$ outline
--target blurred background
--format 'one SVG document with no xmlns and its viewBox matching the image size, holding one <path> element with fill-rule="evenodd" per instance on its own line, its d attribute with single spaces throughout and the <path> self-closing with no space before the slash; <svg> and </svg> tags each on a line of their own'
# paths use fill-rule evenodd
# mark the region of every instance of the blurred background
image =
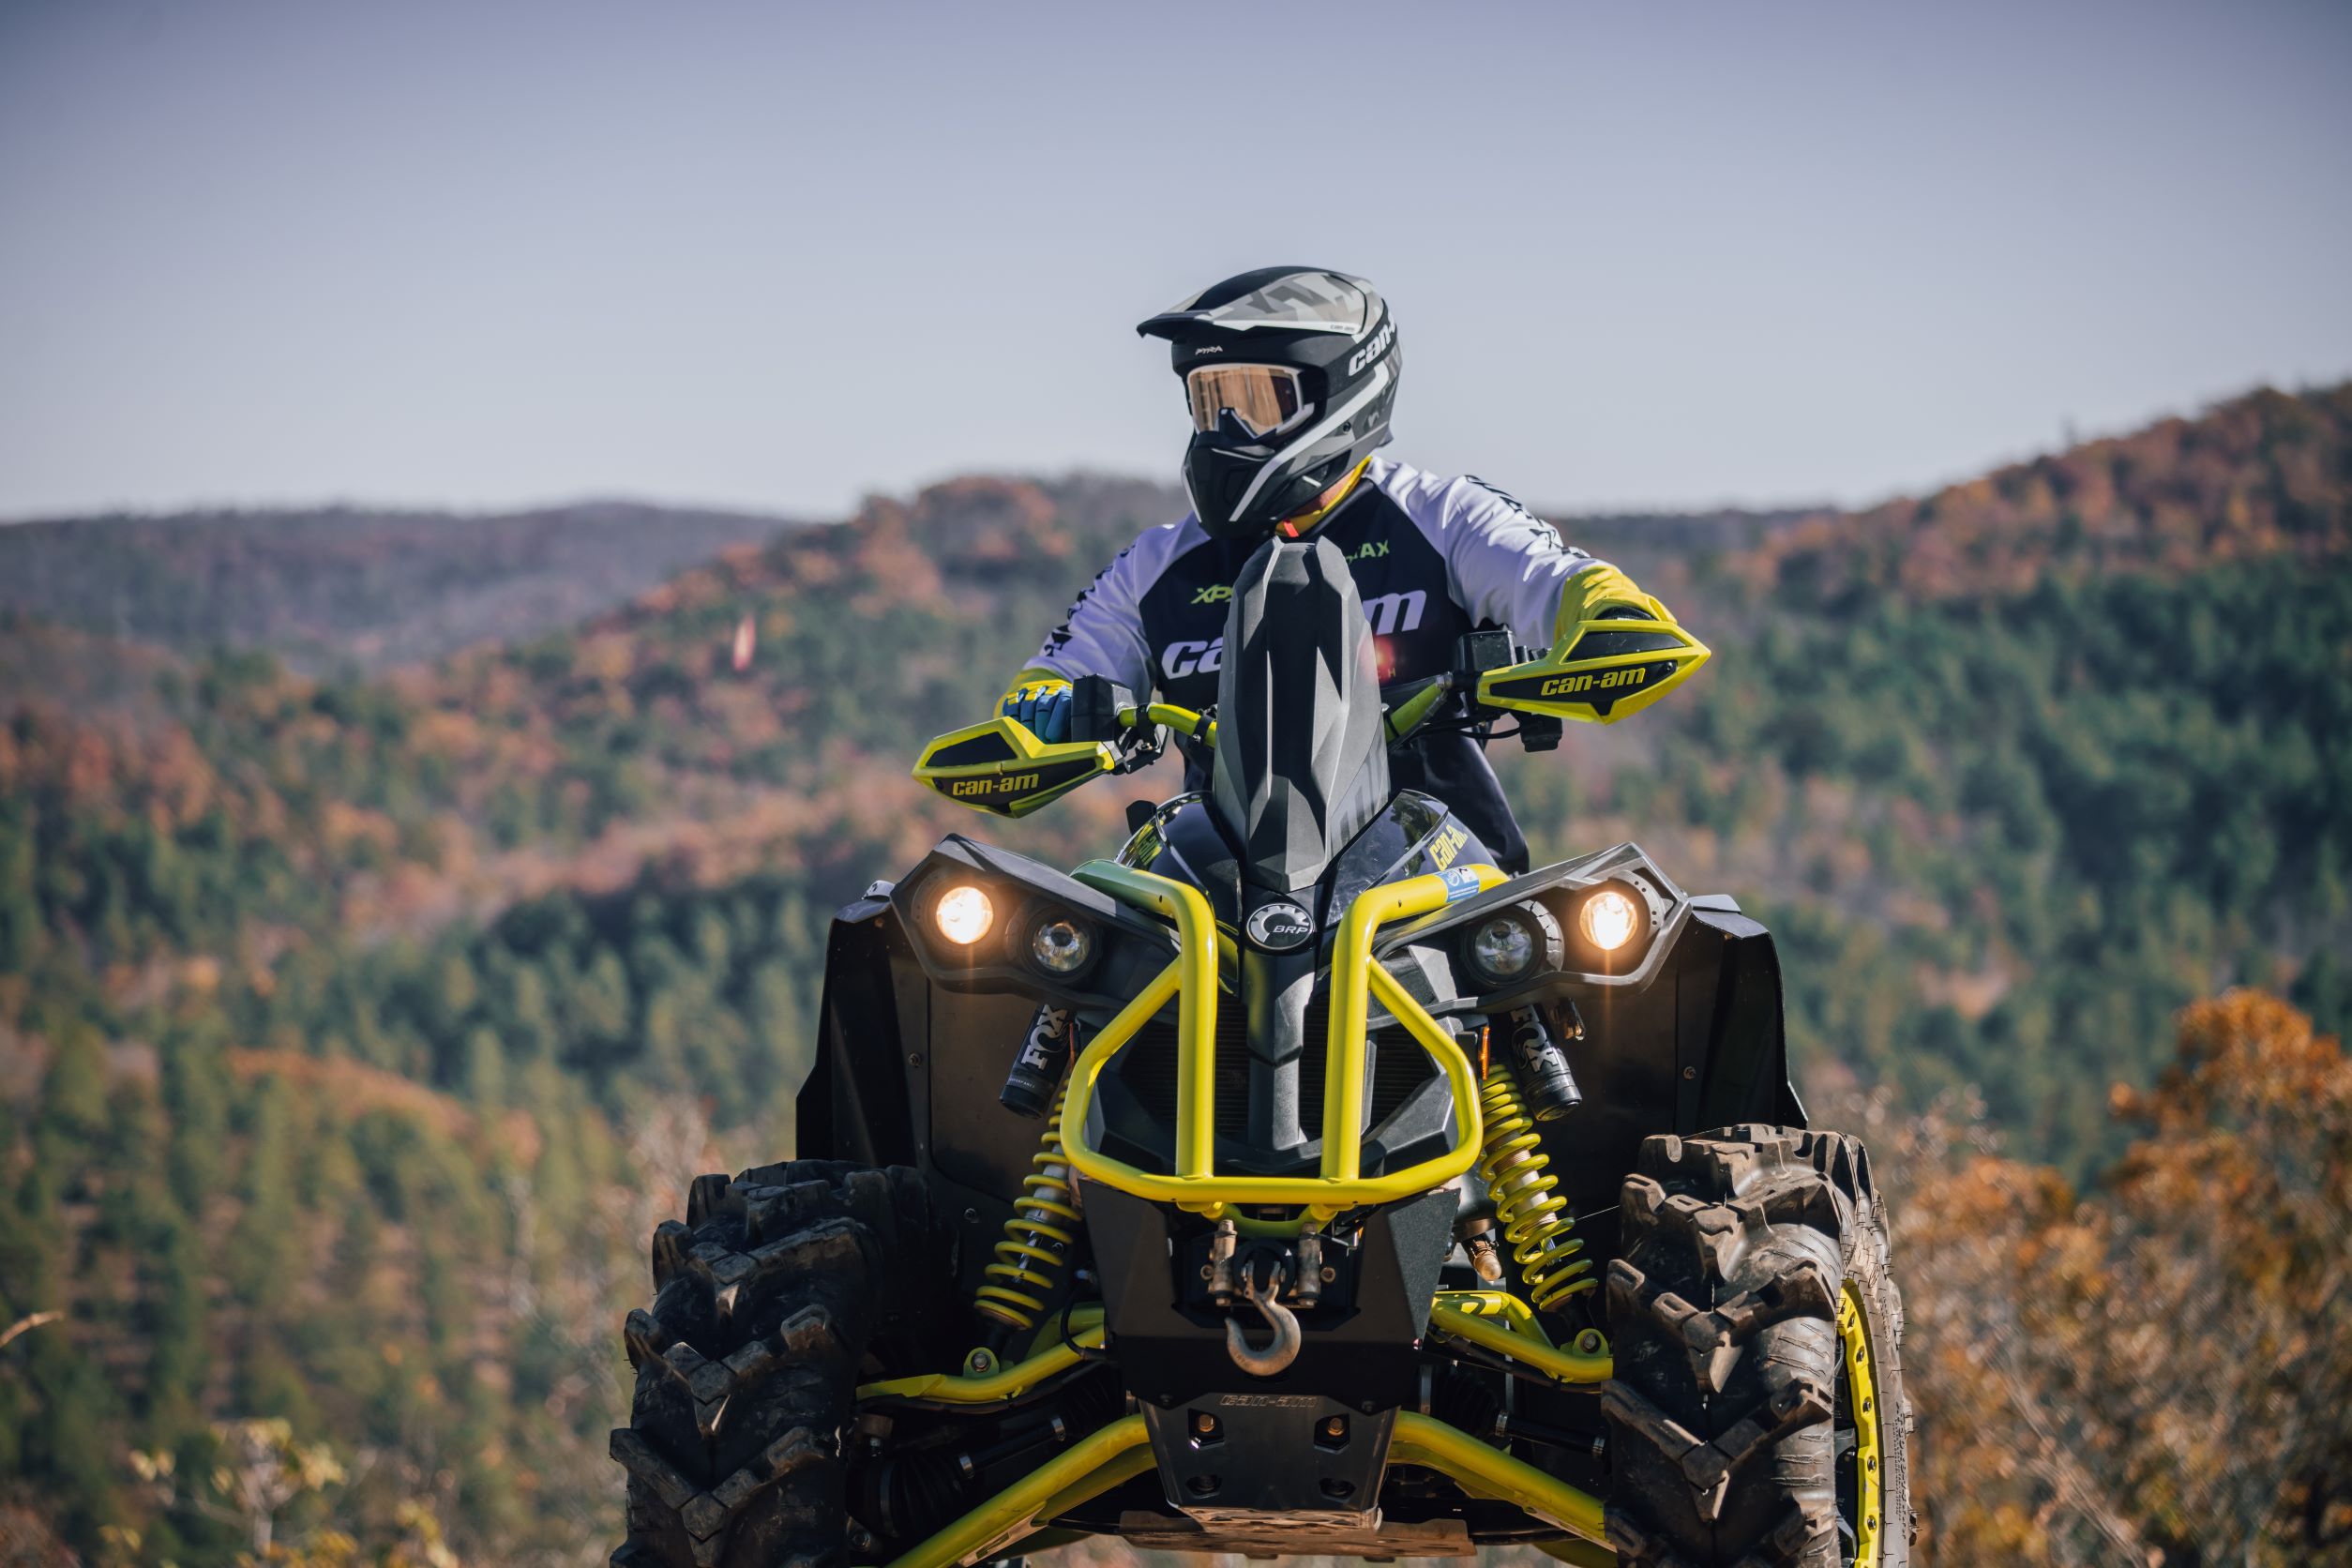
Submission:
<svg viewBox="0 0 2352 1568">
<path fill-rule="evenodd" d="M 1139 528 L 1179 516 L 1180 388 L 1133 323 L 1219 277 L 1275 261 L 1362 273 L 1391 299 L 1407 350 L 1396 456 L 1496 480 L 1672 603 L 1718 656 L 1673 702 L 1505 769 L 1540 856 L 1637 838 L 1690 886 L 1731 892 L 1779 932 L 1802 1086 L 1819 1118 L 1869 1135 L 1896 1187 L 1929 1562 L 2297 1564 L 2352 1560 L 2352 1077 L 2337 1043 L 2352 1007 L 2352 10 L 2334 4 L 1266 7 L 147 4 L 0 0 L 0 1562 L 599 1563 L 619 1535 L 620 1315 L 646 1294 L 642 1241 L 696 1173 L 786 1156 L 831 909 L 972 819 L 918 794 L 904 772 L 922 738 L 978 716 L 1079 586 Z M 1069 860 L 1112 842 L 1126 796 L 1105 786 L 996 838 Z"/>
</svg>

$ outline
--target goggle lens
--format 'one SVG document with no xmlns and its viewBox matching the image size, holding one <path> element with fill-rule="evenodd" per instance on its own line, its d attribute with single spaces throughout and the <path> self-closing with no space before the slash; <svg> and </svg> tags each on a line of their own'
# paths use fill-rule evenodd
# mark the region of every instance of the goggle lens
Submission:
<svg viewBox="0 0 2352 1568">
<path fill-rule="evenodd" d="M 1191 412 L 1197 431 L 1215 430 L 1225 414 L 1230 412 L 1251 435 L 1262 437 L 1276 431 L 1297 419 L 1304 405 L 1299 372 L 1288 367 L 1244 364 L 1202 366 L 1188 371 L 1185 379 Z"/>
</svg>

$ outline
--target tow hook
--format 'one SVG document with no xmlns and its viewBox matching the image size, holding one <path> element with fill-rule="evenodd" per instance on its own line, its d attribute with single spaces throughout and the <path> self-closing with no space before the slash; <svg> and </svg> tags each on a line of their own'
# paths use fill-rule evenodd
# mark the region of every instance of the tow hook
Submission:
<svg viewBox="0 0 2352 1568">
<path fill-rule="evenodd" d="M 1296 1359 L 1304 1339 L 1297 1317 L 1278 1301 L 1283 1280 L 1282 1269 L 1277 1265 L 1270 1270 L 1262 1291 L 1258 1285 L 1253 1271 L 1244 1266 L 1240 1285 L 1274 1332 L 1273 1341 L 1263 1351 L 1251 1349 L 1237 1318 L 1228 1317 L 1226 1332 L 1229 1353 L 1235 1365 L 1247 1375 L 1269 1379 L 1287 1369 Z"/>
</svg>

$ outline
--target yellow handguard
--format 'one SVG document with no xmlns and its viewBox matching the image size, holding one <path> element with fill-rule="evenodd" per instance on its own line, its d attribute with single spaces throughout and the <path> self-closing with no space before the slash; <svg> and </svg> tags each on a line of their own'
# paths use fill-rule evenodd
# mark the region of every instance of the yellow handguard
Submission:
<svg viewBox="0 0 2352 1568">
<path fill-rule="evenodd" d="M 1711 651 L 1681 627 L 1659 599 L 1645 594 L 1614 566 L 1597 564 L 1572 574 L 1562 594 L 1552 649 L 1539 658 L 1485 671 L 1478 681 L 1477 701 L 1484 705 L 1587 722 L 1612 723 L 1644 708 L 1690 677 L 1711 656 Z"/>
<path fill-rule="evenodd" d="M 1119 758 L 1112 746 L 1103 742 L 1045 743 L 1016 717 L 1003 716 L 937 737 L 927 745 L 912 772 L 913 778 L 947 798 L 997 815 L 1018 818 L 1036 810 L 1115 767 Z"/>
</svg>

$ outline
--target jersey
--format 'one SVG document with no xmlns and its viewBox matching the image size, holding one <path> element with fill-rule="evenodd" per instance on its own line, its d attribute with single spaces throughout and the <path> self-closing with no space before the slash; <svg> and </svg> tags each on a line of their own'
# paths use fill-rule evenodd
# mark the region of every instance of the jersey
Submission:
<svg viewBox="0 0 2352 1568">
<path fill-rule="evenodd" d="M 1506 494 L 1472 477 L 1443 478 L 1375 456 L 1356 489 L 1315 531 L 1345 555 L 1373 633 L 1382 685 L 1416 680 L 1449 671 L 1459 637 L 1474 629 L 1503 628 L 1530 648 L 1551 645 L 1562 591 L 1571 574 L 1599 565 Z M 1138 694 L 1197 709 L 1214 703 L 1224 651 L 1223 631 L 1234 578 L 1259 546 L 1257 540 L 1211 538 L 1190 516 L 1147 531 L 1097 575 L 1027 666 L 1068 678 L 1102 675 Z M 1409 740 L 1392 759 L 1397 784 L 1435 793 L 1478 834 L 1506 870 L 1525 868 L 1526 844 L 1473 738 L 1452 731 Z"/>
</svg>

